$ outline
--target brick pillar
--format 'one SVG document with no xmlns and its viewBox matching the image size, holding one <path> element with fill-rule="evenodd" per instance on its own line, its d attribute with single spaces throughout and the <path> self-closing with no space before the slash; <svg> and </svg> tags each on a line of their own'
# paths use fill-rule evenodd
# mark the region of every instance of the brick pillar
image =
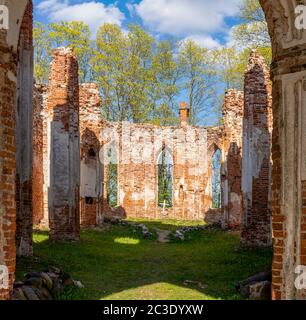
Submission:
<svg viewBox="0 0 306 320">
<path fill-rule="evenodd" d="M 221 179 L 222 199 L 223 221 L 223 227 L 228 228 L 239 228 L 241 223 L 242 211 L 242 195 L 241 186 L 242 164 L 242 131 L 243 109 L 244 98 L 242 92 L 235 90 L 230 90 L 226 93 L 222 110 L 223 116 L 223 135 L 222 158 L 222 175 Z"/>
<path fill-rule="evenodd" d="M 47 86 L 43 85 L 34 85 L 33 122 L 33 197 L 34 198 L 33 205 L 33 224 L 47 227 L 49 226 L 48 211 L 48 191 L 45 187 L 47 184 L 48 171 L 49 165 L 47 157 L 47 123 L 48 119 L 47 98 Z"/>
<path fill-rule="evenodd" d="M 15 115 L 16 93 L 16 61 L 10 50 L 6 45 L 4 32 L 0 30 L 0 121 L 0 210 L 0 300 L 9 299 L 14 279 L 16 255 L 15 237 L 16 223 L 15 188 L 15 176 L 16 171 L 15 154 L 16 149 L 15 144 Z M 9 282 L 7 287 L 2 280 L 3 272 L 9 271 Z M 5 282 L 8 279 L 4 278 Z"/>
<path fill-rule="evenodd" d="M 272 120 L 272 101 L 271 96 L 270 73 L 261 56 L 253 50 L 250 57 L 248 67 L 245 76 L 245 97 L 243 135 L 243 182 L 242 186 L 243 190 L 243 219 L 241 240 L 243 244 L 254 246 L 267 246 L 271 245 L 271 215 L 270 202 L 271 180 L 271 142 Z"/>
<path fill-rule="evenodd" d="M 100 137 L 102 130 L 102 123 L 101 106 L 102 102 L 97 85 L 89 83 L 80 85 L 80 122 L 81 144 L 81 170 L 80 207 L 81 225 L 86 226 L 96 225 L 100 219 L 103 196 L 103 166 L 99 159 L 100 147 Z"/>
<path fill-rule="evenodd" d="M 53 51 L 53 61 L 51 65 L 51 74 L 49 84 L 49 94 L 48 101 L 49 123 L 48 151 L 50 164 L 49 171 L 50 177 L 48 193 L 50 232 L 50 238 L 53 240 L 78 240 L 80 233 L 79 198 L 80 172 L 80 146 L 79 123 L 79 95 L 78 72 L 78 65 L 73 51 L 69 48 L 60 48 Z"/>
<path fill-rule="evenodd" d="M 181 105 L 179 112 L 180 110 L 180 126 L 186 126 L 188 124 L 190 111 L 187 107 L 187 103 L 186 102 L 182 102 Z"/>
<path fill-rule="evenodd" d="M 32 254 L 32 229 L 33 225 L 32 220 L 32 126 L 33 98 L 33 45 L 32 36 L 33 28 L 32 5 L 32 1 L 29 1 L 25 12 L 21 26 L 18 49 L 18 64 L 17 77 L 18 81 L 17 102 L 16 125 L 16 146 L 17 150 L 16 157 L 16 195 L 17 217 L 16 243 L 17 247 L 17 254 L 21 256 L 28 256 Z"/>
</svg>

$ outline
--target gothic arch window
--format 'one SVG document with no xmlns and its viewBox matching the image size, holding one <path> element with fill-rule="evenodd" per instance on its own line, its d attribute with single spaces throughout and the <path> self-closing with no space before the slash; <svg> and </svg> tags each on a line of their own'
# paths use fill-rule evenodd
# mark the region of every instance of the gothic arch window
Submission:
<svg viewBox="0 0 306 320">
<path fill-rule="evenodd" d="M 107 155 L 107 199 L 109 206 L 113 208 L 118 206 L 118 165 L 117 150 L 115 145 L 111 145 L 108 150 Z"/>
<path fill-rule="evenodd" d="M 167 148 L 163 147 L 158 157 L 158 206 L 165 208 L 169 208 L 173 206 L 173 159 L 171 154 Z"/>
<path fill-rule="evenodd" d="M 212 157 L 212 207 L 215 208 L 221 208 L 221 150 L 217 149 L 214 153 Z"/>
</svg>

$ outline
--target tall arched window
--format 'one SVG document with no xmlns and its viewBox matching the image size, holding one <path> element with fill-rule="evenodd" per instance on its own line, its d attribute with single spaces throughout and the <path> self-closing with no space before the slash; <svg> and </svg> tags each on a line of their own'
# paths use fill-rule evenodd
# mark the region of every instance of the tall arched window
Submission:
<svg viewBox="0 0 306 320">
<path fill-rule="evenodd" d="M 109 149 L 108 148 L 107 159 L 108 163 L 107 168 L 107 199 L 109 206 L 113 208 L 117 206 L 118 204 L 118 164 L 117 151 L 115 145 L 111 145 Z"/>
<path fill-rule="evenodd" d="M 173 161 L 171 153 L 164 146 L 158 158 L 158 205 L 163 208 L 168 207 L 168 208 L 173 206 Z"/>
<path fill-rule="evenodd" d="M 218 150 L 216 150 L 212 158 L 212 207 L 215 208 L 220 208 L 221 206 L 221 152 L 219 148 Z"/>
</svg>

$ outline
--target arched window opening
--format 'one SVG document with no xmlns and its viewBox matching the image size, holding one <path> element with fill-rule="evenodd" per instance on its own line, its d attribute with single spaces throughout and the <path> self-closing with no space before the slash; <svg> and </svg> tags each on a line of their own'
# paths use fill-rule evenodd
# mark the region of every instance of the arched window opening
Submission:
<svg viewBox="0 0 306 320">
<path fill-rule="evenodd" d="M 212 158 L 212 208 L 221 208 L 221 152 L 219 148 L 214 154 Z"/>
<path fill-rule="evenodd" d="M 109 149 L 107 155 L 108 160 L 107 173 L 107 199 L 108 203 L 111 208 L 117 207 L 118 203 L 118 164 L 116 148 L 113 144 Z"/>
<path fill-rule="evenodd" d="M 172 156 L 168 150 L 164 146 L 158 158 L 158 206 L 165 208 L 169 208 L 173 206 L 173 161 Z"/>
<path fill-rule="evenodd" d="M 93 148 L 90 148 L 88 152 L 88 157 L 91 159 L 95 159 L 96 157 L 96 153 Z"/>
</svg>

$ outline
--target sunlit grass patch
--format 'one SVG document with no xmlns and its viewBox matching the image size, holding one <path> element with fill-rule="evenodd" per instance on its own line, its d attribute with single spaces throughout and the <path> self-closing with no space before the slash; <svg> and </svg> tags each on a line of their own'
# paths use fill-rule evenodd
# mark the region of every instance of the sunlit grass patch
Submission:
<svg viewBox="0 0 306 320">
<path fill-rule="evenodd" d="M 129 245 L 136 245 L 140 243 L 140 240 L 138 239 L 126 237 L 122 237 L 118 238 L 115 238 L 114 241 L 115 243 Z"/>
<path fill-rule="evenodd" d="M 34 257 L 25 259 L 19 259 L 17 267 L 17 279 L 23 279 L 26 272 L 44 270 L 49 264 L 58 266 L 71 275 L 73 279 L 81 281 L 85 287 L 82 291 L 77 290 L 65 293 L 60 299 L 161 299 L 170 300 L 177 299 L 196 300 L 219 299 L 240 299 L 234 287 L 238 282 L 258 272 L 271 270 L 272 249 L 249 249 L 241 247 L 238 234 L 215 229 L 210 229 L 194 232 L 188 241 L 182 242 L 159 243 L 156 239 L 144 239 L 142 235 L 129 226 L 113 225 L 105 230 L 82 230 L 80 241 L 71 243 L 67 242 L 56 243 L 49 241 L 47 231 L 38 231 L 34 233 Z M 155 221 L 141 220 L 150 230 L 159 229 L 175 230 L 182 225 L 182 221 Z M 185 225 L 192 225 L 188 221 Z"/>
</svg>

